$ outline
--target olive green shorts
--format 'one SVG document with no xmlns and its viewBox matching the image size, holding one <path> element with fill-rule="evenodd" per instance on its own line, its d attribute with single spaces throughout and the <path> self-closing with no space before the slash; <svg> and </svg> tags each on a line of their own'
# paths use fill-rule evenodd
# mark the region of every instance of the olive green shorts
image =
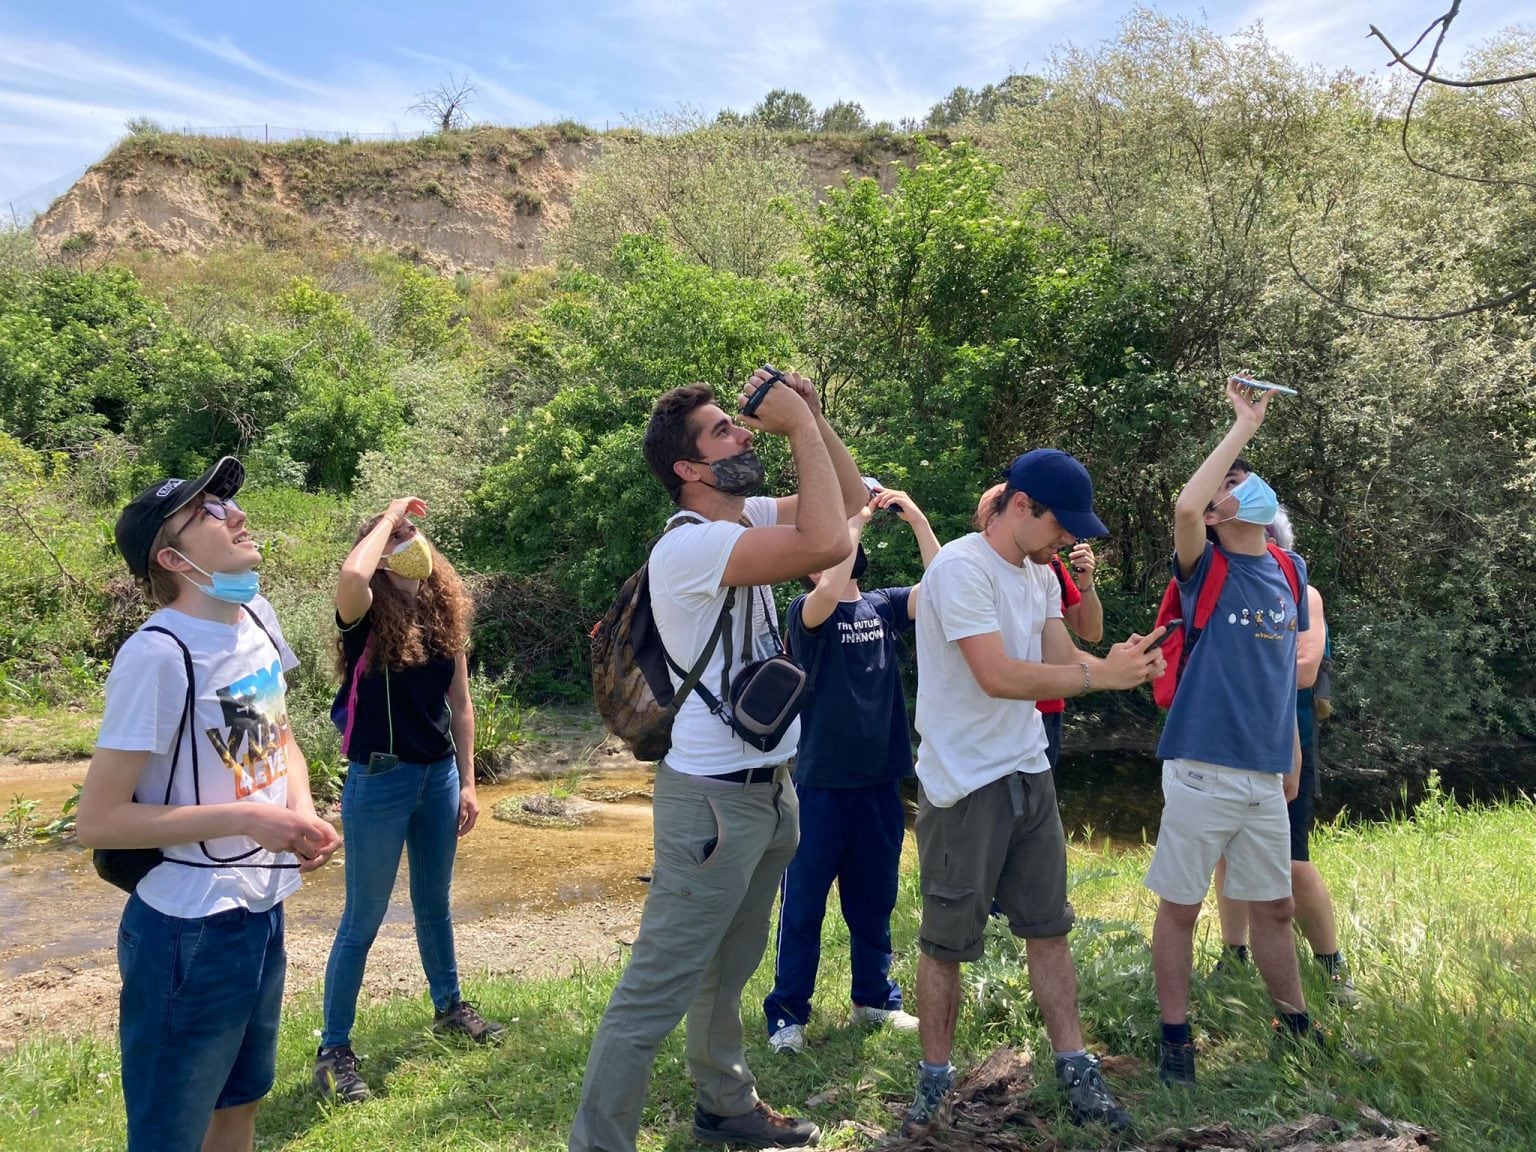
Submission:
<svg viewBox="0 0 1536 1152">
<path fill-rule="evenodd" d="M 947 962 L 973 961 L 982 955 L 985 926 L 995 899 L 1015 937 L 1049 938 L 1067 935 L 1074 921 L 1074 910 L 1068 901 L 1065 841 L 1051 771 L 1032 774 L 1014 773 L 986 785 L 947 808 L 934 807 L 922 793 L 916 823 L 922 904 L 919 946 L 928 955 Z"/>
</svg>

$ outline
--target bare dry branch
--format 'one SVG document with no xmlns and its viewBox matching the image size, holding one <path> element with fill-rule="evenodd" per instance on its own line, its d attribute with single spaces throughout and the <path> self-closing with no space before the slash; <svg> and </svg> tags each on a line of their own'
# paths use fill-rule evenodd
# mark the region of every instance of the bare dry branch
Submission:
<svg viewBox="0 0 1536 1152">
<path fill-rule="evenodd" d="M 444 133 L 468 127 L 467 106 L 480 89 L 467 73 L 459 78 L 450 73 L 447 80 L 428 90 L 418 94 L 416 102 L 409 106 L 405 111 L 422 115 L 435 123 L 439 131 Z"/>
<path fill-rule="evenodd" d="M 1509 292 L 1456 309 L 1432 314 L 1408 314 L 1368 308 L 1351 302 L 1338 295 L 1331 294 L 1312 282 L 1297 264 L 1294 253 L 1295 230 L 1287 239 L 1287 256 L 1290 267 L 1297 280 L 1312 293 L 1330 304 L 1362 315 L 1403 321 L 1426 322 L 1445 320 L 1501 308 L 1536 293 L 1536 279 Z"/>
</svg>

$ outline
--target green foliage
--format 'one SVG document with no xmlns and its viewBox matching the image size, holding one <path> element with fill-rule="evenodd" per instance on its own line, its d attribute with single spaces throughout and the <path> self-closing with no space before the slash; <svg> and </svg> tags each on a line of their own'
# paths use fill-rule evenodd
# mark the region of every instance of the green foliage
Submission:
<svg viewBox="0 0 1536 1152">
<path fill-rule="evenodd" d="M 771 90 L 752 110 L 749 118 L 767 129 L 779 131 L 812 131 L 818 127 L 818 116 L 810 100 L 801 93 L 780 88 Z"/>
<path fill-rule="evenodd" d="M 1013 73 L 998 84 L 988 84 L 976 91 L 958 85 L 941 101 L 932 106 L 924 122 L 924 128 L 930 130 L 952 129 L 968 124 L 991 124 L 1008 110 L 1032 105 L 1042 99 L 1045 87 L 1039 77 Z"/>
<path fill-rule="evenodd" d="M 615 256 L 620 278 L 610 281 L 578 276 L 570 283 L 580 289 L 546 307 L 543 320 L 558 351 L 562 385 L 554 398 L 508 429 L 505 461 L 490 468 L 472 498 L 476 512 L 469 538 L 476 561 L 521 574 L 549 570 L 588 612 L 604 608 L 628 573 L 637 567 L 671 507 L 662 488 L 648 472 L 640 447 L 653 400 L 667 388 L 701 380 L 725 386 L 744 379 L 764 360 L 782 360 L 793 348 L 803 300 L 793 291 L 709 269 L 682 259 L 658 239 L 637 237 L 622 243 Z M 769 462 L 782 462 L 782 450 L 767 444 Z"/>
<path fill-rule="evenodd" d="M 871 127 L 861 104 L 851 101 L 837 101 L 821 111 L 817 121 L 817 127 L 821 132 L 840 133 L 850 133 L 866 131 Z"/>
<path fill-rule="evenodd" d="M 553 239 L 558 254 L 592 272 L 608 276 L 615 275 L 614 249 L 627 235 L 657 234 L 709 269 L 760 278 L 794 255 L 798 245 L 798 220 L 809 203 L 804 166 L 772 132 L 752 123 L 733 127 L 710 126 L 690 113 L 648 119 L 635 131 L 612 137 L 573 197 L 570 224 Z"/>
</svg>

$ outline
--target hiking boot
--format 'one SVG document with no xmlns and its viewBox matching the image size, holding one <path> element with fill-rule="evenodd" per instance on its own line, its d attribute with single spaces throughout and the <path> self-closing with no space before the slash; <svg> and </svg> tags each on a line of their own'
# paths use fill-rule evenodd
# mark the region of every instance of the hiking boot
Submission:
<svg viewBox="0 0 1536 1152">
<path fill-rule="evenodd" d="M 316 1090 L 322 1098 L 347 1103 L 355 1103 L 367 1099 L 371 1091 L 358 1070 L 358 1058 L 348 1045 L 317 1049 L 312 1078 Z"/>
<path fill-rule="evenodd" d="M 804 1026 L 797 1024 L 789 1024 L 770 1034 L 769 1043 L 772 1051 L 777 1054 L 796 1054 L 803 1053 L 806 1046 Z"/>
<path fill-rule="evenodd" d="M 433 1030 L 439 1033 L 457 1033 L 462 1034 L 481 1044 L 498 1044 L 505 1034 L 505 1026 L 482 1017 L 471 1002 L 459 1000 L 446 1010 L 434 1013 Z"/>
<path fill-rule="evenodd" d="M 908 1137 L 921 1135 L 935 1126 L 942 1128 L 948 1125 L 950 1112 L 948 1096 L 954 1085 L 954 1070 L 951 1066 L 940 1073 L 929 1073 L 919 1064 L 919 1079 L 914 1099 L 908 1109 L 901 1133 Z"/>
<path fill-rule="evenodd" d="M 1166 1085 L 1177 1085 L 1192 1086 L 1196 1083 L 1195 1064 L 1195 1048 L 1192 1042 L 1176 1043 L 1161 1039 L 1157 1063 L 1160 1082 Z"/>
<path fill-rule="evenodd" d="M 1116 1133 L 1128 1131 L 1132 1123 L 1130 1113 L 1118 1104 L 1108 1089 L 1100 1072 L 1098 1059 L 1092 1053 L 1068 1058 L 1057 1058 L 1055 1067 L 1058 1081 L 1067 1095 L 1072 1121 L 1080 1125 L 1091 1122 L 1102 1123 Z"/>
<path fill-rule="evenodd" d="M 856 1023 L 880 1025 L 901 1032 L 916 1032 L 919 1028 L 919 1018 L 901 1009 L 885 1009 L 868 1006 L 854 1005 L 853 1018 Z"/>
<path fill-rule="evenodd" d="M 818 1126 L 807 1120 L 785 1116 L 760 1101 L 752 1111 L 737 1116 L 727 1117 L 709 1113 L 696 1104 L 693 1131 L 693 1138 L 701 1142 L 759 1148 L 793 1148 L 815 1146 L 821 1133 Z"/>
</svg>

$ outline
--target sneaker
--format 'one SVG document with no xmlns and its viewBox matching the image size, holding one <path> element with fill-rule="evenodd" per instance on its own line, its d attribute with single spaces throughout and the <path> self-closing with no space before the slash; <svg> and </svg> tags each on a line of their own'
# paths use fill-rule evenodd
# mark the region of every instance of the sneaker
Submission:
<svg viewBox="0 0 1536 1152">
<path fill-rule="evenodd" d="M 1196 1083 L 1195 1064 L 1195 1048 L 1192 1042 L 1176 1043 L 1161 1039 L 1158 1058 L 1158 1072 L 1160 1081 L 1166 1085 L 1181 1085 L 1192 1086 Z"/>
<path fill-rule="evenodd" d="M 796 1054 L 803 1053 L 806 1046 L 804 1026 L 797 1024 L 789 1024 L 775 1031 L 769 1038 L 770 1048 L 777 1054 Z"/>
<path fill-rule="evenodd" d="M 353 1103 L 368 1099 L 371 1091 L 358 1070 L 358 1058 L 349 1046 L 343 1045 L 329 1048 L 318 1048 L 312 1076 L 313 1084 L 322 1098 L 348 1103 Z"/>
<path fill-rule="evenodd" d="M 868 1006 L 854 1005 L 853 1018 L 856 1023 L 877 1025 L 901 1032 L 916 1032 L 919 1028 L 919 1018 L 900 1009 L 885 1009 Z"/>
<path fill-rule="evenodd" d="M 908 1110 L 902 1129 L 902 1134 L 909 1137 L 921 1135 L 936 1126 L 941 1127 L 947 1126 L 949 1119 L 949 1103 L 947 1098 L 954 1085 L 954 1068 L 950 1067 L 940 1074 L 929 1074 L 919 1065 L 919 1077 L 914 1099 Z"/>
<path fill-rule="evenodd" d="M 1347 967 L 1341 957 L 1315 956 L 1315 961 L 1326 971 L 1329 981 L 1327 993 L 1329 998 L 1333 1003 L 1342 1007 L 1355 1007 L 1359 1001 L 1359 996 L 1354 987 Z"/>
<path fill-rule="evenodd" d="M 701 1142 L 759 1148 L 793 1148 L 814 1146 L 820 1137 L 819 1127 L 811 1121 L 785 1116 L 760 1101 L 752 1111 L 737 1116 L 727 1117 L 707 1112 L 696 1104 L 693 1131 L 693 1138 Z"/>
<path fill-rule="evenodd" d="M 505 1027 L 482 1017 L 471 1002 L 460 1000 L 446 1010 L 434 1013 L 433 1031 L 441 1033 L 456 1032 L 467 1036 L 480 1044 L 497 1043 L 504 1037 Z"/>
<path fill-rule="evenodd" d="M 1271 1026 L 1276 1042 L 1284 1049 L 1303 1056 L 1319 1052 L 1327 1056 L 1341 1058 L 1362 1069 L 1372 1069 L 1379 1066 L 1380 1060 L 1373 1054 L 1348 1044 L 1334 1031 L 1313 1020 L 1308 1034 L 1312 1044 L 1303 1043 L 1302 1035 L 1292 1031 L 1286 1023 L 1279 1019 L 1272 1019 Z"/>
<path fill-rule="evenodd" d="M 1090 1053 L 1078 1057 L 1056 1059 L 1057 1080 L 1067 1095 L 1073 1122 L 1080 1125 L 1091 1122 L 1102 1123 L 1115 1132 L 1126 1132 L 1132 1125 L 1130 1113 L 1118 1104 L 1108 1089 L 1099 1070 L 1099 1060 Z"/>
</svg>

